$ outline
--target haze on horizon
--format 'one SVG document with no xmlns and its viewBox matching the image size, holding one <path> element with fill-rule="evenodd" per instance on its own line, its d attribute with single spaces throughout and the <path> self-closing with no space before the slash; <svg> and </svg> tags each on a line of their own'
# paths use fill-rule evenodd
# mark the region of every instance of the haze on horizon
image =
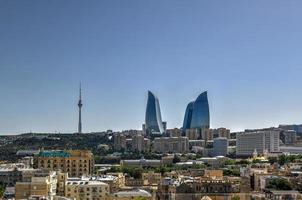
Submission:
<svg viewBox="0 0 302 200">
<path fill-rule="evenodd" d="M 82 114 L 83 132 L 112 130 L 140 129 L 144 120 L 147 95 L 147 90 L 151 90 L 159 99 L 163 121 L 167 121 L 168 128 L 181 127 L 186 105 L 207 89 L 210 107 L 211 127 L 227 127 L 234 131 L 250 128 L 258 128 L 276 126 L 283 124 L 302 123 L 302 86 L 301 82 L 302 66 L 302 25 L 301 1 L 268 0 L 242 1 L 201 1 L 161 0 L 147 1 L 136 0 L 126 1 L 66 1 L 32 1 L 0 0 L 0 134 L 12 134 L 28 132 L 77 132 L 77 113 L 78 87 L 81 80 L 83 89 L 83 103 Z"/>
</svg>

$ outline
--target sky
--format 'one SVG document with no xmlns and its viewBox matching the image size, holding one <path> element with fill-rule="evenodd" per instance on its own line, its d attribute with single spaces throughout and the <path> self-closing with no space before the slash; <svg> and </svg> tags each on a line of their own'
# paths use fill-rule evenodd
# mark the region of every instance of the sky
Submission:
<svg viewBox="0 0 302 200">
<path fill-rule="evenodd" d="M 72 1 L 64 0 L 0 0 L 0 134 L 12 134 L 28 132 L 76 132 L 78 116 L 77 104 L 79 83 L 82 83 L 83 106 L 82 113 L 84 133 L 92 131 L 139 129 L 144 122 L 147 97 L 147 91 L 151 90 L 159 98 L 163 120 L 167 121 L 168 128 L 182 127 L 186 105 L 207 89 L 210 107 L 211 128 L 225 127 L 235 131 L 251 128 L 269 127 L 284 124 L 302 123 L 302 25 L 302 1 L 266 0 L 235 0 L 231 1 L 217 0 L 164 0 L 128 0 L 76 0 Z"/>
</svg>

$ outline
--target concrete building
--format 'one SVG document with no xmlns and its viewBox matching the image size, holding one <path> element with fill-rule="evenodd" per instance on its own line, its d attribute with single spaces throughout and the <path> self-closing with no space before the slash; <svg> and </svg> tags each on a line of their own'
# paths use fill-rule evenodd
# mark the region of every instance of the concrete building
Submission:
<svg viewBox="0 0 302 200">
<path fill-rule="evenodd" d="M 117 133 L 119 134 L 114 134 L 113 136 L 113 140 L 114 144 L 113 146 L 115 150 L 127 149 L 126 148 L 126 136 L 123 134 Z"/>
<path fill-rule="evenodd" d="M 166 131 L 168 136 L 171 137 L 181 137 L 182 135 L 182 130 L 177 128 L 173 128 L 175 129 L 169 129 Z"/>
<path fill-rule="evenodd" d="M 297 140 L 297 136 L 296 131 L 292 130 L 284 130 L 286 131 L 281 131 L 280 136 L 281 141 L 286 145 L 294 145 L 292 144 L 296 143 Z"/>
<path fill-rule="evenodd" d="M 253 155 L 253 152 L 257 151 L 257 153 L 262 154 L 266 152 L 270 153 L 275 152 L 279 152 L 279 130 L 261 130 L 257 131 L 246 132 L 243 132 L 237 133 L 237 143 L 236 154 L 239 156 L 249 156 Z"/>
<path fill-rule="evenodd" d="M 121 166 L 129 166 L 146 167 L 150 166 L 153 167 L 157 167 L 162 165 L 162 164 L 161 160 L 150 160 L 144 159 L 141 159 L 137 160 L 121 160 L 120 162 Z"/>
<path fill-rule="evenodd" d="M 68 173 L 69 176 L 74 177 L 80 177 L 83 175 L 89 175 L 93 173 L 94 165 L 94 158 L 92 152 L 88 150 L 63 150 L 65 151 L 59 150 L 61 151 L 42 151 L 38 154 L 37 159 L 37 167 L 43 169 L 55 170 L 54 171 L 60 170 L 65 173 Z"/>
<path fill-rule="evenodd" d="M 224 138 L 230 139 L 230 130 L 226 128 L 220 127 L 222 128 L 215 129 L 211 129 L 213 133 L 213 138 L 222 137 L 226 137 Z"/>
<path fill-rule="evenodd" d="M 213 151 L 212 156 L 226 156 L 228 153 L 228 139 L 225 137 L 217 137 L 219 138 L 214 138 L 213 143 Z"/>
<path fill-rule="evenodd" d="M 39 170 L 31 168 L 26 168 L 24 164 L 22 163 L 15 163 L 13 164 L 1 164 L 0 167 L 0 182 L 9 187 L 15 186 L 16 182 L 24 181 L 31 178 L 33 176 L 32 174 L 37 171 Z"/>
<path fill-rule="evenodd" d="M 200 129 L 186 129 L 185 132 L 186 138 L 187 136 L 189 140 L 197 140 L 201 139 L 201 133 Z"/>
<path fill-rule="evenodd" d="M 187 137 L 163 137 L 159 138 L 155 138 L 154 141 L 154 149 L 156 152 L 165 153 L 185 153 L 189 151 L 189 141 Z"/>
<path fill-rule="evenodd" d="M 80 178 L 68 178 L 65 185 L 65 196 L 72 199 L 77 200 L 104 200 L 108 199 L 110 192 L 109 185 L 105 183 L 98 181 L 92 181 L 88 179 Z"/>
<path fill-rule="evenodd" d="M 41 175 L 37 174 L 34 176 L 30 178 L 32 179 L 28 182 L 17 182 L 15 188 L 15 196 L 16 200 L 26 199 L 35 198 L 39 199 L 43 198 L 47 198 L 52 200 L 55 195 L 56 195 L 57 179 L 56 172 L 51 172 L 47 174 L 49 175 L 39 174 Z"/>
</svg>

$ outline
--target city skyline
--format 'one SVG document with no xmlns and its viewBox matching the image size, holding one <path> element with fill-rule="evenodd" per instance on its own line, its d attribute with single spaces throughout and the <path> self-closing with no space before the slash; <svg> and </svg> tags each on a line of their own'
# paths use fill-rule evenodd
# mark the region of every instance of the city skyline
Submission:
<svg viewBox="0 0 302 200">
<path fill-rule="evenodd" d="M 100 131 L 110 129 L 116 130 L 139 129 L 144 122 L 146 91 L 150 90 L 160 97 L 162 117 L 167 122 L 168 128 L 181 127 L 187 103 L 194 100 L 199 93 L 205 90 L 209 91 L 211 118 L 211 127 L 226 127 L 234 131 L 238 131 L 250 128 L 258 128 L 276 126 L 280 124 L 302 124 L 302 112 L 300 75 L 302 71 L 302 62 L 300 54 L 302 45 L 300 22 L 302 18 L 300 9 L 302 2 L 296 1 L 289 3 L 283 1 L 223 2 L 180 1 L 124 2 L 115 3 L 107 1 L 77 2 L 71 5 L 67 1 L 43 2 L 13 1 L 0 1 L 0 23 L 2 28 L 0 32 L 0 92 L 0 134 L 15 134 L 27 132 L 77 132 L 78 112 L 76 105 L 78 100 L 78 82 L 82 80 L 85 103 L 82 114 L 83 132 Z"/>
</svg>

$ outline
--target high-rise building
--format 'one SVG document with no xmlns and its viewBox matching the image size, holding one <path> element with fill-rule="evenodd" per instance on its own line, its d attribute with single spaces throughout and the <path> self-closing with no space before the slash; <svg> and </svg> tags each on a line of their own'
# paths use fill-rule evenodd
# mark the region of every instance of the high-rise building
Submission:
<svg viewBox="0 0 302 200">
<path fill-rule="evenodd" d="M 208 103 L 207 92 L 205 91 L 199 95 L 195 101 L 189 103 L 187 106 L 184 118 L 183 126 L 183 130 L 190 129 L 198 129 L 209 128 L 210 124 L 209 104 Z"/>
<path fill-rule="evenodd" d="M 162 121 L 160 107 L 158 98 L 152 93 L 153 92 L 148 91 L 148 97 L 146 111 L 145 119 L 145 123 L 146 133 L 149 134 L 163 134 L 164 132 L 163 123 Z"/>
<path fill-rule="evenodd" d="M 213 156 L 226 156 L 228 152 L 228 139 L 225 137 L 217 137 L 219 138 L 214 138 L 213 143 Z"/>
<path fill-rule="evenodd" d="M 183 130 L 190 129 L 191 127 L 192 115 L 193 111 L 194 101 L 192 102 L 190 102 L 187 106 L 185 113 L 183 124 Z"/>
<path fill-rule="evenodd" d="M 65 173 L 68 173 L 69 176 L 74 177 L 80 177 L 84 175 L 91 175 L 93 172 L 94 164 L 94 160 L 92 152 L 88 150 L 55 150 L 53 151 L 41 151 L 37 156 L 37 167 L 43 169 L 55 170 L 60 170 Z"/>
<path fill-rule="evenodd" d="M 239 156 L 251 156 L 255 150 L 260 154 L 264 154 L 267 150 L 268 153 L 275 152 L 279 152 L 279 137 L 280 131 L 278 130 L 258 130 L 260 131 L 245 132 L 237 133 L 236 137 L 237 139 L 237 143 L 236 154 Z"/>
<path fill-rule="evenodd" d="M 281 131 L 280 136 L 281 141 L 286 145 L 292 145 L 292 144 L 296 143 L 297 140 L 297 136 L 296 131 L 292 130 L 283 130 L 285 131 Z"/>
</svg>

